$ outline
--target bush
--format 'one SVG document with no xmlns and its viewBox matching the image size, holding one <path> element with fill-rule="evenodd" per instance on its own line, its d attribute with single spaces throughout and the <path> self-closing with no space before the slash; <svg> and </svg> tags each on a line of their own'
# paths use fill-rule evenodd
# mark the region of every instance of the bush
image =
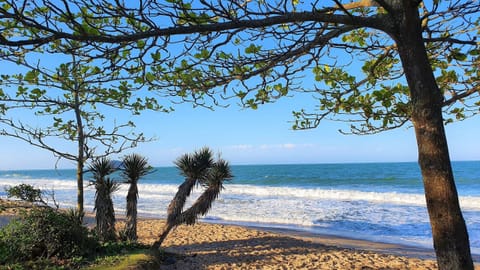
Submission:
<svg viewBox="0 0 480 270">
<path fill-rule="evenodd" d="M 60 259 L 64 258 L 81 257 L 92 255 L 98 250 L 98 241 L 91 237 L 87 228 L 83 226 L 80 220 L 73 212 L 65 213 L 58 211 L 48 207 L 35 207 L 31 211 L 23 213 L 19 218 L 13 220 L 6 226 L 0 230 L 0 264 L 5 263 L 12 263 L 41 258 L 50 258 L 55 257 Z"/>
<path fill-rule="evenodd" d="M 5 189 L 7 193 L 8 198 L 17 198 L 24 201 L 34 203 L 34 202 L 38 202 L 45 203 L 43 197 L 43 192 L 39 189 L 38 189 L 31 185 L 27 184 L 19 184 L 19 185 L 11 187 L 9 187 Z"/>
</svg>

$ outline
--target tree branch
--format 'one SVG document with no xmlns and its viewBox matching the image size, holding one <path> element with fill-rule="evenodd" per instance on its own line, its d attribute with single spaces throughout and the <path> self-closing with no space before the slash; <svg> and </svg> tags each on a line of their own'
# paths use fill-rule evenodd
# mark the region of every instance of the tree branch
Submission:
<svg viewBox="0 0 480 270">
<path fill-rule="evenodd" d="M 371 27 L 378 29 L 382 28 L 381 16 L 367 17 L 328 14 L 320 11 L 306 11 L 302 12 L 287 12 L 283 14 L 265 18 L 242 20 L 235 20 L 224 22 L 186 26 L 178 25 L 170 27 L 152 29 L 147 31 L 116 35 L 109 35 L 105 34 L 99 35 L 95 35 L 86 33 L 78 34 L 69 33 L 45 27 L 36 23 L 32 23 L 31 20 L 21 16 L 15 16 L 11 14 L 5 17 L 13 18 L 26 27 L 36 28 L 52 34 L 44 37 L 32 38 L 20 40 L 8 40 L 4 37 L 0 35 L 0 44 L 8 46 L 20 46 L 45 44 L 55 40 L 65 39 L 88 42 L 115 43 L 130 42 L 155 37 L 160 37 L 191 34 L 216 32 L 247 28 L 252 29 L 264 28 L 276 25 L 310 21 L 313 22 L 342 24 L 353 26 Z"/>
<path fill-rule="evenodd" d="M 462 40 L 450 37 L 438 37 L 434 38 L 428 37 L 430 38 L 424 38 L 423 40 L 426 42 L 445 42 L 454 44 L 469 45 L 476 46 L 478 42 L 477 41 L 475 36 L 472 40 Z"/>
<path fill-rule="evenodd" d="M 451 105 L 457 101 L 468 97 L 476 93 L 478 93 L 480 96 L 480 87 L 478 86 L 477 86 L 459 94 L 455 94 L 449 99 L 444 101 L 442 105 L 443 107 Z"/>
</svg>

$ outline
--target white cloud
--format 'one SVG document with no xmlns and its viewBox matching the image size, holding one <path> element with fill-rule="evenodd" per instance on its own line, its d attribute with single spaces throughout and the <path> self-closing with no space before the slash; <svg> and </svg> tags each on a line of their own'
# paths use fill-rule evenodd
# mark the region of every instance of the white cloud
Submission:
<svg viewBox="0 0 480 270">
<path fill-rule="evenodd" d="M 256 148 L 252 145 L 246 144 L 240 144 L 238 145 L 234 145 L 228 146 L 225 148 L 236 150 L 250 150 Z"/>
<path fill-rule="evenodd" d="M 285 144 L 284 145 L 283 143 L 282 148 L 291 149 L 299 147 L 299 145 L 288 143 Z"/>
<path fill-rule="evenodd" d="M 285 143 L 283 144 L 267 144 L 255 145 L 247 144 L 231 145 L 224 148 L 229 149 L 242 151 L 263 150 L 280 150 L 285 149 L 289 150 L 306 148 L 310 148 L 316 146 L 313 144 L 299 144 L 289 143 Z"/>
</svg>

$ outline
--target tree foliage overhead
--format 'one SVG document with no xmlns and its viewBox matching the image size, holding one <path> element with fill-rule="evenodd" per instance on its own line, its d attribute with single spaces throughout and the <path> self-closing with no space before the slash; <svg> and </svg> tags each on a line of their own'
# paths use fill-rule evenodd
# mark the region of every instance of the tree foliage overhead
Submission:
<svg viewBox="0 0 480 270">
<path fill-rule="evenodd" d="M 300 110 L 294 114 L 297 120 L 294 127 L 299 129 L 316 127 L 322 119 L 329 119 L 352 122 L 351 133 L 373 133 L 401 126 L 408 122 L 411 110 L 408 89 L 403 79 L 403 72 L 394 39 L 386 34 L 396 31 L 392 19 L 395 1 L 202 1 L 143 1 L 137 2 L 81 1 L 0 1 L 3 7 L 0 11 L 2 31 L 0 44 L 21 46 L 25 48 L 38 48 L 54 39 L 56 45 L 49 45 L 48 50 L 61 51 L 68 40 L 76 40 L 96 53 L 94 57 L 104 57 L 112 68 L 140 74 L 138 82 L 144 83 L 166 95 L 173 96 L 207 107 L 219 103 L 218 97 L 238 97 L 244 106 L 255 108 L 260 104 L 271 102 L 294 91 L 311 92 L 317 101 L 314 110 Z M 478 1 L 417 1 L 422 20 L 424 41 L 428 51 L 438 84 L 444 96 L 444 112 L 446 122 L 465 119 L 479 112 L 479 49 L 476 37 L 479 33 Z"/>
<path fill-rule="evenodd" d="M 44 58 L 33 64 L 33 60 L 22 57 L 3 56 L 1 60 L 13 62 L 22 68 L 17 73 L 3 74 L 0 83 L 4 88 L 1 99 L 4 111 L 0 118 L 0 122 L 5 124 L 1 130 L 1 134 L 18 138 L 50 151 L 60 158 L 71 160 L 77 160 L 79 155 L 68 148 L 59 147 L 59 139 L 70 141 L 82 141 L 85 160 L 96 157 L 117 153 L 147 140 L 143 134 L 134 132 L 135 125 L 133 121 L 125 121 L 119 122 L 113 117 L 104 112 L 112 109 L 129 111 L 131 115 L 137 115 L 144 109 L 164 110 L 154 98 L 135 95 L 138 91 L 129 80 L 128 76 L 122 76 L 115 72 L 108 72 L 104 68 L 79 57 L 73 56 L 56 66 Z M 39 118 L 46 119 L 38 122 Z"/>
</svg>

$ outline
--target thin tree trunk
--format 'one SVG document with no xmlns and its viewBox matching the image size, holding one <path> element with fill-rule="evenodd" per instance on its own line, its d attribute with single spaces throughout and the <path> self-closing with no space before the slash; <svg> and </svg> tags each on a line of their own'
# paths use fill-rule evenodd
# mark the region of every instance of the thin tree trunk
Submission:
<svg viewBox="0 0 480 270">
<path fill-rule="evenodd" d="M 77 210 L 81 217 L 83 218 L 84 209 L 83 205 L 84 205 L 83 197 L 84 199 L 83 188 L 83 166 L 84 166 L 83 162 L 79 159 L 77 162 L 76 179 L 77 177 Z M 79 153 L 84 151 L 82 149 Z"/>
<path fill-rule="evenodd" d="M 110 241 L 115 239 L 115 217 L 113 205 L 113 202 L 107 190 L 104 186 L 97 190 L 97 196 L 95 206 L 96 204 L 96 230 L 99 237 L 101 241 Z"/>
<path fill-rule="evenodd" d="M 85 143 L 85 138 L 83 130 L 83 124 L 81 114 L 79 96 L 77 91 L 74 92 L 75 106 L 75 110 L 74 108 L 75 113 L 77 128 L 77 135 L 78 141 L 77 148 L 78 146 L 77 153 L 77 170 L 76 174 L 77 180 L 77 210 L 81 218 L 83 219 L 84 209 L 84 204 L 83 173 L 85 157 L 84 155 Z"/>
<path fill-rule="evenodd" d="M 160 235 L 158 240 L 152 245 L 152 248 L 156 250 L 160 248 L 161 245 L 168 235 L 173 228 L 175 226 L 167 224 L 164 226 L 166 226 L 161 235 Z"/>
<path fill-rule="evenodd" d="M 412 107 L 412 120 L 416 136 L 418 148 L 418 158 L 424 184 L 426 201 L 431 224 L 434 246 L 439 270 L 473 270 L 473 263 L 471 255 L 467 228 L 460 209 L 457 192 L 454 181 L 442 116 L 442 101 L 443 97 L 436 83 L 428 58 L 422 37 L 419 15 L 416 7 L 409 8 L 405 3 L 405 12 L 402 18 L 397 18 L 400 23 L 398 32 L 395 36 L 403 66 L 411 93 Z"/>
<path fill-rule="evenodd" d="M 127 202 L 126 225 L 126 229 L 125 233 L 128 240 L 132 241 L 136 241 L 137 239 L 137 199 L 138 189 L 136 184 L 131 184 L 131 185 L 127 194 Z"/>
<path fill-rule="evenodd" d="M 115 222 L 116 222 L 114 209 L 113 202 L 111 196 L 111 194 L 109 194 L 107 200 L 106 200 L 108 204 L 107 205 L 107 213 L 106 215 L 108 220 L 106 221 L 108 222 L 107 227 L 107 234 L 108 240 L 115 240 L 116 236 L 115 231 Z"/>
<path fill-rule="evenodd" d="M 169 205 L 167 211 L 167 224 L 174 224 L 181 213 L 187 199 L 196 183 L 196 179 L 188 178 L 180 185 L 177 192 L 172 200 Z"/>
</svg>

